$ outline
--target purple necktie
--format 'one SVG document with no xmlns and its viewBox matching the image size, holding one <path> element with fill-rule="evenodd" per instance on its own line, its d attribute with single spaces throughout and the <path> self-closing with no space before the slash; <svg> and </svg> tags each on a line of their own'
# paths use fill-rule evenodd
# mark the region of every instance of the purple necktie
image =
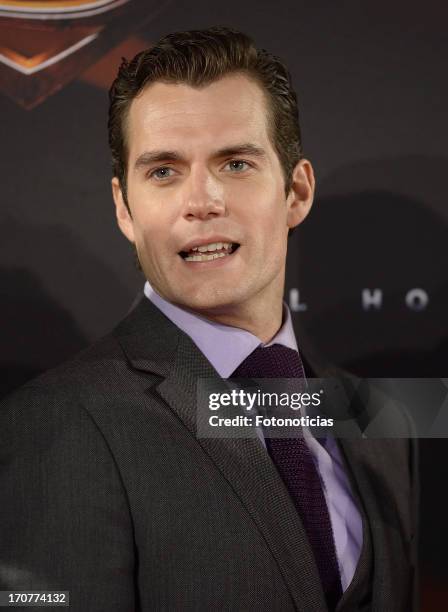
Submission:
<svg viewBox="0 0 448 612">
<path fill-rule="evenodd" d="M 342 594 L 342 590 L 330 517 L 322 488 L 321 481 L 310 451 L 303 436 L 292 438 L 265 438 L 267 449 L 277 469 L 287 488 L 304 525 L 316 562 L 329 610 L 334 610 Z M 259 347 L 245 359 L 233 373 L 231 378 L 304 378 L 304 369 L 298 352 L 278 344 L 267 347 Z"/>
</svg>

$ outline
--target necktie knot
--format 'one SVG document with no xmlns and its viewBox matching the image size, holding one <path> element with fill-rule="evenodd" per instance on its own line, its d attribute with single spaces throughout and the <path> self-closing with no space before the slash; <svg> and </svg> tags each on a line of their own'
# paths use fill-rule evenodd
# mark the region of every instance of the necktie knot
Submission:
<svg viewBox="0 0 448 612">
<path fill-rule="evenodd" d="M 266 347 L 259 346 L 242 362 L 232 375 L 233 377 L 248 378 L 304 378 L 304 372 L 303 365 L 298 352 L 294 350 L 279 344 L 276 344 Z"/>
</svg>

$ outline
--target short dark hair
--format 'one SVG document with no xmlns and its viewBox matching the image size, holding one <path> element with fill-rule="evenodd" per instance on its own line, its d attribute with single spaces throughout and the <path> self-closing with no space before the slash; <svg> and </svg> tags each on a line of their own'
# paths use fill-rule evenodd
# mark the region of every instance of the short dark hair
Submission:
<svg viewBox="0 0 448 612">
<path fill-rule="evenodd" d="M 113 173 L 119 180 L 124 199 L 127 206 L 127 185 L 126 180 L 128 155 L 126 121 L 130 106 L 134 98 L 148 85 L 155 82 L 181 83 L 200 88 L 231 73 L 241 73 L 251 78 L 260 85 L 266 97 L 269 114 L 268 127 L 271 141 L 278 155 L 284 175 L 286 195 L 291 187 L 293 170 L 298 161 L 303 157 L 298 113 L 297 98 L 292 86 L 291 76 L 281 60 L 263 49 L 258 50 L 249 36 L 233 29 L 215 26 L 208 29 L 172 33 L 162 38 L 155 46 L 139 53 L 130 61 L 123 59 L 116 78 L 109 91 L 109 143 L 112 155 Z"/>
</svg>

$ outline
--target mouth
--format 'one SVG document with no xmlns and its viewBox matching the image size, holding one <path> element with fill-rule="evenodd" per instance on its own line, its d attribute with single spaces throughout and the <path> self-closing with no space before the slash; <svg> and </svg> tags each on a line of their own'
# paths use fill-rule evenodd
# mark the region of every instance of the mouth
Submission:
<svg viewBox="0 0 448 612">
<path fill-rule="evenodd" d="M 211 243 L 193 247 L 188 251 L 180 251 L 179 254 L 185 262 L 206 262 L 224 258 L 230 258 L 237 251 L 240 245 L 239 243 L 221 242 Z"/>
</svg>

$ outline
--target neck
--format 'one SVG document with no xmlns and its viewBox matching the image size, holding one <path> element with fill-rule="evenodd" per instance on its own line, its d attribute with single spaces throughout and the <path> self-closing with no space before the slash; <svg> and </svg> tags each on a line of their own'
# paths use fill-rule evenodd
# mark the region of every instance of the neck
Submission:
<svg viewBox="0 0 448 612">
<path fill-rule="evenodd" d="M 282 324 L 282 317 L 283 311 L 282 300 L 283 292 L 282 290 L 268 306 L 264 300 L 259 300 L 254 303 L 246 303 L 237 305 L 232 308 L 227 308 L 220 311 L 213 311 L 201 312 L 200 314 L 210 320 L 221 324 L 239 328 L 248 331 L 257 337 L 264 343 L 268 343 L 278 332 Z"/>
</svg>

